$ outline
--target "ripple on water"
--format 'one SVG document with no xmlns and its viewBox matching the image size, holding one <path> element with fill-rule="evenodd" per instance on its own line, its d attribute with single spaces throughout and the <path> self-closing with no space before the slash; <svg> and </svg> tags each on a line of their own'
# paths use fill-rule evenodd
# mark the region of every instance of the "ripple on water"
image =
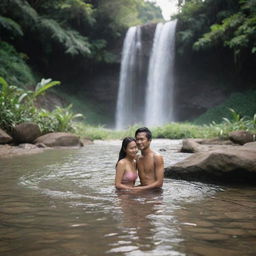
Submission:
<svg viewBox="0 0 256 256">
<path fill-rule="evenodd" d="M 53 151 L 44 153 L 40 156 L 25 157 L 21 163 L 24 167 L 19 179 L 17 188 L 13 183 L 13 178 L 8 176 L 12 172 L 5 172 L 6 180 L 1 186 L 5 200 L 3 200 L 4 211 L 0 212 L 0 217 L 11 232 L 6 232 L 4 227 L 0 228 L 0 235 L 6 233 L 15 240 L 10 250 L 19 250 L 18 245 L 21 238 L 29 242 L 24 247 L 24 255 L 34 252 L 33 256 L 37 256 L 44 251 L 46 244 L 52 243 L 60 248 L 54 256 L 79 255 L 123 255 L 127 256 L 142 255 L 180 255 L 223 255 L 236 255 L 234 247 L 243 255 L 253 255 L 256 251 L 255 245 L 252 240 L 256 237 L 256 216 L 255 189 L 244 189 L 230 188 L 188 181 L 165 179 L 162 193 L 147 192 L 138 194 L 116 193 L 113 185 L 115 172 L 114 168 L 121 143 L 121 141 L 98 141 L 79 150 Z M 165 159 L 165 164 L 168 165 L 185 158 L 190 154 L 178 153 L 182 141 L 156 140 L 152 144 L 155 150 L 161 152 Z M 21 166 L 15 163 L 18 159 L 13 161 L 15 166 Z M 4 248 L 8 250 L 7 243 Z M 51 250 L 45 252 L 51 254 Z M 13 191 L 7 193 L 8 189 Z"/>
</svg>

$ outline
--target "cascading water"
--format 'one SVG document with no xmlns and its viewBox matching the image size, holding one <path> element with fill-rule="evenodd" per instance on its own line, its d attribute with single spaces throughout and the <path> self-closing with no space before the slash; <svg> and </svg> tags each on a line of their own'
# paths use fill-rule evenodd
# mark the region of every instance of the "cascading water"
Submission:
<svg viewBox="0 0 256 256">
<path fill-rule="evenodd" d="M 153 45 L 149 61 L 145 61 L 143 53 L 141 37 L 141 27 L 132 27 L 127 31 L 123 46 L 118 96 L 116 114 L 116 129 L 120 130 L 137 123 L 144 123 L 144 125 L 151 126 L 161 125 L 174 120 L 173 109 L 173 97 L 174 77 L 173 73 L 174 65 L 175 32 L 176 24 L 176 20 L 164 24 L 160 23 L 156 26 Z"/>
<path fill-rule="evenodd" d="M 156 28 L 153 45 L 152 51 L 150 59 L 148 75 L 148 81 L 146 93 L 145 123 L 146 126 L 152 126 L 161 125 L 174 120 L 173 90 L 174 86 L 174 72 L 175 40 L 175 36 L 176 20 L 165 23 L 166 24 L 159 23 Z"/>
<path fill-rule="evenodd" d="M 136 87 L 140 78 L 141 62 L 140 57 L 141 53 L 141 34 L 140 27 L 131 27 L 127 32 L 124 42 L 122 54 L 121 67 L 118 96 L 117 102 L 116 117 L 116 128 L 121 129 L 125 128 L 130 125 L 138 122 L 142 115 L 140 107 L 138 92 Z M 135 116 L 134 113 L 138 113 Z"/>
</svg>

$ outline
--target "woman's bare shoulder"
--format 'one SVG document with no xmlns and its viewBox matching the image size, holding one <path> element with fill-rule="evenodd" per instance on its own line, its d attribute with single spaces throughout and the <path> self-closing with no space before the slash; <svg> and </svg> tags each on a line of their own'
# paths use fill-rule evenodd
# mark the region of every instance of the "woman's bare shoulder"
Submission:
<svg viewBox="0 0 256 256">
<path fill-rule="evenodd" d="M 124 167 L 126 164 L 127 160 L 126 159 L 122 159 L 117 163 L 117 167 Z"/>
</svg>

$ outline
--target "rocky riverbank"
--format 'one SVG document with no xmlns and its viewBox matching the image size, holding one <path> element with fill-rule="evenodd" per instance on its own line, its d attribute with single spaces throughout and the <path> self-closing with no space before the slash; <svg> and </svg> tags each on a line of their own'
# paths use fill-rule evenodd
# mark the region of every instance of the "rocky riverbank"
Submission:
<svg viewBox="0 0 256 256">
<path fill-rule="evenodd" d="M 11 135 L 0 129 L 0 158 L 4 158 L 13 157 L 19 155 L 23 155 L 40 153 L 44 151 L 52 148 L 67 147 L 80 147 L 86 144 L 93 142 L 87 139 L 82 139 L 78 136 L 74 134 L 70 133 L 58 132 L 55 133 L 41 134 L 38 126 L 32 123 L 23 123 L 15 127 Z"/>
<path fill-rule="evenodd" d="M 165 169 L 165 177 L 195 181 L 200 181 L 214 183 L 225 183 L 232 184 L 230 183 L 256 184 L 256 142 L 250 140 L 255 140 L 254 136 L 246 132 L 239 131 L 241 132 L 235 132 L 230 135 L 230 140 L 204 140 L 188 139 L 183 141 L 181 152 L 194 153 L 184 160 L 166 168 Z"/>
</svg>

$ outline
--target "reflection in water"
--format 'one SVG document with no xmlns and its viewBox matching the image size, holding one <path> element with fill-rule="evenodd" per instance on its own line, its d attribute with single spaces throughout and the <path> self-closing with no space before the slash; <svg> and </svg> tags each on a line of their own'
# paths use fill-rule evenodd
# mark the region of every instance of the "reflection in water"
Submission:
<svg viewBox="0 0 256 256">
<path fill-rule="evenodd" d="M 159 206 L 161 206 L 163 198 L 162 191 L 148 191 L 137 193 L 123 192 L 119 191 L 117 194 L 118 199 L 117 203 L 121 210 L 120 218 L 120 222 L 119 226 L 121 230 L 126 230 L 130 235 L 136 245 L 136 250 L 143 250 L 141 251 L 149 250 L 153 250 L 154 246 L 154 242 L 155 226 L 154 222 L 151 218 L 151 216 L 156 216 L 158 213 Z"/>
<path fill-rule="evenodd" d="M 115 192 L 114 186 L 115 164 L 121 141 L 112 142 L 97 142 L 92 145 L 88 145 L 79 150 L 72 149 L 66 150 L 51 150 L 38 155 L 19 157 L 11 159 L 0 159 L 0 255 L 7 256 L 74 256 L 78 255 L 87 256 L 180 256 L 219 255 L 232 256 L 236 255 L 249 256 L 254 256 L 256 252 L 255 240 L 256 234 L 256 188 L 232 188 L 193 182 L 165 179 L 162 191 L 137 193 Z M 177 153 L 180 141 L 154 141 L 153 147 L 157 150 L 162 149 L 166 165 L 176 162 L 188 155 Z"/>
<path fill-rule="evenodd" d="M 183 247 L 186 254 L 199 255 L 208 255 L 212 256 L 219 255 L 231 256 L 248 255 L 255 255 L 256 249 L 256 244 L 251 241 L 255 241 L 256 235 L 256 211 L 255 188 L 250 188 L 242 187 L 243 192 L 238 188 L 229 188 L 225 193 L 221 192 L 217 192 L 214 197 L 212 197 L 201 200 L 200 205 L 196 204 L 186 204 L 184 208 L 176 211 L 175 214 L 182 225 L 180 230 L 184 240 L 180 246 Z M 192 223 L 186 223 L 189 219 Z"/>
</svg>

